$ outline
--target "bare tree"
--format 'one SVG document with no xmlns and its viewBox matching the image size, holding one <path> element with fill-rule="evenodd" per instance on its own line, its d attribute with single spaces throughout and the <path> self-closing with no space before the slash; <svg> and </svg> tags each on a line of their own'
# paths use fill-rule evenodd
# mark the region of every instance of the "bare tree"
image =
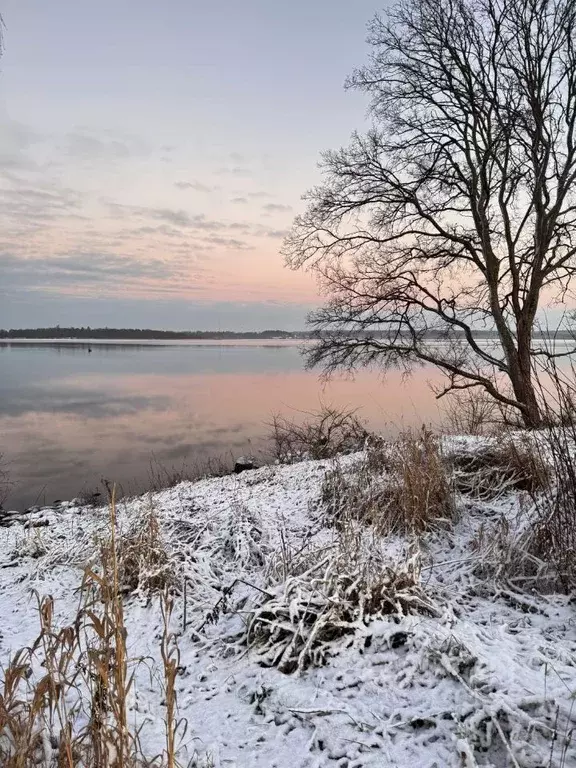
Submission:
<svg viewBox="0 0 576 768">
<path fill-rule="evenodd" d="M 518 413 L 526 426 L 536 427 L 542 419 L 533 379 L 531 356 L 561 353 L 544 349 L 534 332 L 538 309 L 546 302 L 564 302 L 576 268 L 576 3 L 572 0 L 403 0 L 384 17 L 375 17 L 370 26 L 371 62 L 353 75 L 348 84 L 371 95 L 372 129 L 365 135 L 354 134 L 349 147 L 323 155 L 324 183 L 308 193 L 309 208 L 296 222 L 284 245 L 289 266 L 313 269 L 329 301 L 309 319 L 319 338 L 309 354 L 309 365 L 323 365 L 327 370 L 371 364 L 412 366 L 418 362 L 434 364 L 447 374 L 446 386 L 437 395 L 478 386 Z M 496 333 L 497 342 L 489 343 L 481 331 Z"/>
</svg>

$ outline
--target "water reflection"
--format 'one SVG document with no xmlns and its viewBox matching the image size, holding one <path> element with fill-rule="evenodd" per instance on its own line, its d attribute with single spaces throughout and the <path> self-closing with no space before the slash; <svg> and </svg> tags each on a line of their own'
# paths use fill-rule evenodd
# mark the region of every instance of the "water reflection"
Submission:
<svg viewBox="0 0 576 768">
<path fill-rule="evenodd" d="M 149 485 L 150 460 L 178 468 L 184 463 L 195 465 L 218 455 L 261 451 L 267 422 L 273 413 L 293 414 L 298 419 L 303 412 L 318 409 L 322 403 L 356 408 L 373 429 L 388 431 L 439 419 L 438 407 L 428 383 L 436 374 L 422 368 L 406 381 L 398 371 L 389 373 L 384 383 L 375 372 L 363 372 L 353 380 L 337 378 L 322 388 L 315 373 L 303 371 L 299 349 L 293 345 L 138 345 L 94 344 L 90 355 L 86 345 L 25 345 L 4 346 L 0 354 L 0 450 L 8 461 L 10 474 L 17 484 L 9 503 L 17 508 L 41 499 L 69 498 L 107 478 L 135 493 Z"/>
</svg>

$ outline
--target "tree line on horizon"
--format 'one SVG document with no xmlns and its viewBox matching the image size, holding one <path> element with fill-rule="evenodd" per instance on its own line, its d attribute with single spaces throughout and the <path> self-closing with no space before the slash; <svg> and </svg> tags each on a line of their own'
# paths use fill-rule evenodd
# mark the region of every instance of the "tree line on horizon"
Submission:
<svg viewBox="0 0 576 768">
<path fill-rule="evenodd" d="M 53 327 L 0 330 L 0 339 L 132 339 L 163 339 L 167 340 L 190 339 L 237 339 L 299 338 L 306 334 L 299 332 L 292 332 L 281 330 L 269 330 L 248 332 L 226 331 L 171 331 L 152 329 L 126 328 L 118 328 L 64 327 L 57 326 Z"/>
<path fill-rule="evenodd" d="M 62 327 L 61 326 L 21 329 L 0 329 L 0 339 L 47 339 L 51 340 L 66 339 L 109 339 L 176 340 L 222 340 L 245 339 L 298 339 L 317 338 L 317 334 L 311 331 L 291 331 L 279 330 L 247 331 L 176 331 L 152 329 L 121 328 Z M 575 332 L 571 329 L 545 331 L 537 330 L 532 333 L 535 338 L 545 338 L 562 340 L 575 339 Z M 349 331 L 348 336 L 387 339 L 394 333 L 392 329 L 373 331 L 367 329 L 362 331 Z M 452 331 L 448 334 L 445 329 L 428 329 L 422 334 L 426 339 L 451 341 L 459 333 Z M 475 339 L 498 339 L 498 331 L 487 329 L 474 329 L 473 334 Z M 348 334 L 344 331 L 339 334 L 344 337 Z M 465 334 L 460 333 L 463 339 Z"/>
</svg>

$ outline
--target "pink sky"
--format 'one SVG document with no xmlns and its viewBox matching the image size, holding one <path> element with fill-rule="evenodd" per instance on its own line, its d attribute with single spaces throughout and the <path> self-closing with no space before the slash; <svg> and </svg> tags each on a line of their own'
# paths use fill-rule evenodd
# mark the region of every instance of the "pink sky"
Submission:
<svg viewBox="0 0 576 768">
<path fill-rule="evenodd" d="M 142 325 L 179 328 L 215 328 L 222 322 L 233 328 L 303 327 L 306 312 L 319 301 L 310 276 L 286 270 L 279 252 L 284 234 L 302 206 L 301 195 L 320 178 L 316 166 L 321 150 L 345 144 L 351 131 L 364 125 L 366 103 L 358 94 L 345 93 L 342 84 L 348 73 L 366 59 L 365 24 L 380 5 L 372 0 L 279 4 L 255 0 L 223 0 L 215 5 L 174 0 L 159 5 L 151 0 L 104 1 L 95 7 L 67 0 L 7 0 L 2 9 L 7 28 L 0 91 L 0 327 L 61 324 Z"/>
</svg>

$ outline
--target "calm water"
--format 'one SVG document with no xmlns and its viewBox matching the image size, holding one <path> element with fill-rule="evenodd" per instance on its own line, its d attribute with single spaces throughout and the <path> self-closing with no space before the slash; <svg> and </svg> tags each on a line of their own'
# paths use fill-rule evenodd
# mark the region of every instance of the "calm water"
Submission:
<svg viewBox="0 0 576 768">
<path fill-rule="evenodd" d="M 302 419 L 301 411 L 317 410 L 322 404 L 355 407 L 372 428 L 391 433 L 401 427 L 439 421 L 438 407 L 428 384 L 436 374 L 421 368 L 406 382 L 398 372 L 389 373 L 384 381 L 374 372 L 362 372 L 353 380 L 338 378 L 323 387 L 316 373 L 304 371 L 298 345 L 290 343 L 176 343 L 172 344 L 90 343 L 36 343 L 0 344 L 0 454 L 15 486 L 5 507 L 21 508 L 39 501 L 72 498 L 80 492 L 97 488 L 104 477 L 121 485 L 127 493 L 150 488 L 150 474 L 161 465 L 169 469 L 194 468 L 212 457 L 235 457 L 247 453 L 257 454 L 265 448 L 266 423 L 275 412 Z"/>
</svg>

